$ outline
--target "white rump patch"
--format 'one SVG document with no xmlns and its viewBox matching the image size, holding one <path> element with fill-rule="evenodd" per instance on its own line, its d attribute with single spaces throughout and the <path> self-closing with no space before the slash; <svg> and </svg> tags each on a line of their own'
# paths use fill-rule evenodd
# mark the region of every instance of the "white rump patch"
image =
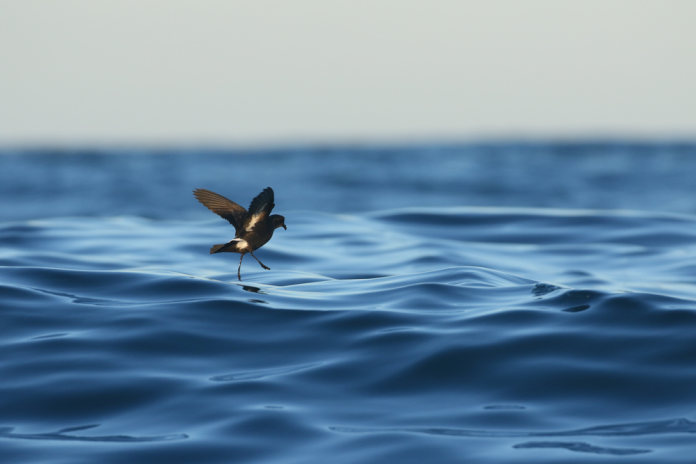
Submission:
<svg viewBox="0 0 696 464">
<path fill-rule="evenodd" d="M 236 243 L 238 244 L 237 248 L 240 249 L 244 248 L 248 248 L 248 242 L 246 242 L 246 240 L 240 238 L 236 238 L 232 240 L 228 243 Z"/>
</svg>

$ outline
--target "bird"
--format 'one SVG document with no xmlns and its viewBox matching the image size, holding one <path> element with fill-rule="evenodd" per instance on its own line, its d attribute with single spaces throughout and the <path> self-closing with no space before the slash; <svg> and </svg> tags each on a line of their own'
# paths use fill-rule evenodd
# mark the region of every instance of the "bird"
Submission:
<svg viewBox="0 0 696 464">
<path fill-rule="evenodd" d="M 193 193 L 197 200 L 210 210 L 232 224 L 236 230 L 235 238 L 224 244 L 218 244 L 211 247 L 210 254 L 225 252 L 233 252 L 241 254 L 238 270 L 238 278 L 241 282 L 241 266 L 244 255 L 249 252 L 265 270 L 271 270 L 265 265 L 252 253 L 261 247 L 271 239 L 275 230 L 280 227 L 287 229 L 284 216 L 270 214 L 274 207 L 274 191 L 269 186 L 252 200 L 248 211 L 238 204 L 218 194 L 206 189 L 195 189 Z"/>
</svg>

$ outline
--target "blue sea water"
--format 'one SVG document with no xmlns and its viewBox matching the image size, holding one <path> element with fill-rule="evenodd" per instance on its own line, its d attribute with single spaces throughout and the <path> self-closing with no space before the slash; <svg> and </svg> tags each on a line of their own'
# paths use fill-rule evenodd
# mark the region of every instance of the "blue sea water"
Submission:
<svg viewBox="0 0 696 464">
<path fill-rule="evenodd" d="M 257 153 L 195 152 L 6 152 L 0 157 L 0 463 L 103 463 L 691 463 L 696 457 L 696 144 L 474 144 L 460 147 L 291 149 Z M 288 231 L 281 230 L 256 255 L 273 270 L 265 271 L 248 255 L 243 262 L 241 282 L 237 280 L 238 254 L 207 254 L 210 246 L 233 238 L 233 228 L 194 200 L 192 188 L 212 189 L 246 206 L 268 184 L 276 190 L 276 213 L 285 215 Z"/>
</svg>

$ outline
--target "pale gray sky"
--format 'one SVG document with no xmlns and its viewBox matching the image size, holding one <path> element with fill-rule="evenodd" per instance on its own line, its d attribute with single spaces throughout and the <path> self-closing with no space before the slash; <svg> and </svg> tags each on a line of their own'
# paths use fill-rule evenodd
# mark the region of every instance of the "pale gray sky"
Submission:
<svg viewBox="0 0 696 464">
<path fill-rule="evenodd" d="M 427 0 L 311 0 L 190 0 L 0 0 L 0 145 L 266 145 L 284 143 L 357 143 L 518 138 L 635 137 L 643 138 L 696 137 L 696 0 Z"/>
</svg>

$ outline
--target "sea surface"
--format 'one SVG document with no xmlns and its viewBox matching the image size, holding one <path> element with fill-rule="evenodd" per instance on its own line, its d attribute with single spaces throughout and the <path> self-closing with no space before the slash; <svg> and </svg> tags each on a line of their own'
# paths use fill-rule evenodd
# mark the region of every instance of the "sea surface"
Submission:
<svg viewBox="0 0 696 464">
<path fill-rule="evenodd" d="M 0 161 L 0 462 L 65 464 L 254 463 L 264 464 L 577 463 L 694 463 L 696 457 L 696 145 L 613 143 L 581 144 L 507 144 L 407 147 L 288 148 L 263 151 L 5 151 Z M 197 203 L 190 190 L 207 187 L 246 206 L 267 185 L 276 191 L 276 213 L 285 215 L 287 227 L 255 254 L 273 270 L 266 271 L 247 254 L 237 279 L 238 254 L 208 254 L 210 246 L 232 239 L 234 228 Z"/>
</svg>

